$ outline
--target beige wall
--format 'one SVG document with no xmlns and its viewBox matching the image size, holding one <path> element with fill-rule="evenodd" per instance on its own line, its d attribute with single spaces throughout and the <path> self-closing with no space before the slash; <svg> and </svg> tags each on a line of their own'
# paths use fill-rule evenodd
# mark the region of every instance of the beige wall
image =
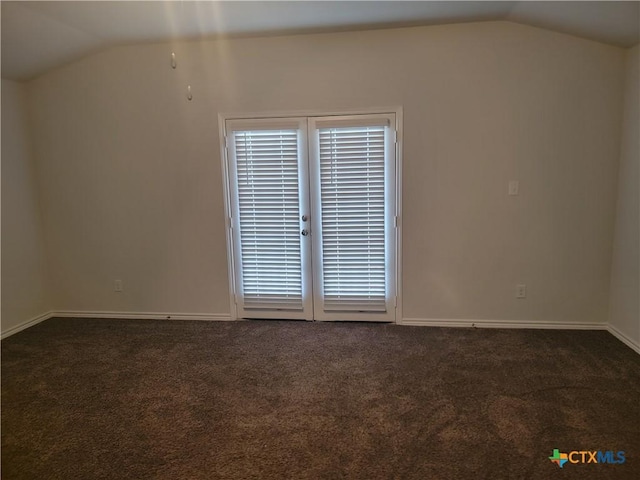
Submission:
<svg viewBox="0 0 640 480">
<path fill-rule="evenodd" d="M 616 217 L 615 237 L 612 267 L 610 324 L 638 346 L 640 346 L 640 219 L 640 140 L 639 136 L 640 128 L 640 77 L 639 73 L 640 55 L 640 46 L 628 50 L 626 56 L 626 69 L 623 122 Z"/>
<path fill-rule="evenodd" d="M 44 75 L 29 85 L 32 114 L 56 309 L 229 313 L 223 201 L 217 118 L 218 112 L 325 111 L 399 105 L 404 106 L 403 247 L 402 279 L 404 318 L 483 319 L 569 323 L 605 323 L 608 317 L 610 268 L 621 111 L 624 50 L 507 21 L 362 32 L 147 45 L 115 48 Z M 508 180 L 520 180 L 520 196 L 507 197 Z M 515 284 L 528 285 L 528 299 L 515 300 Z M 114 278 L 123 279 L 125 292 L 113 293 Z M 169 54 L 177 53 L 178 69 L 169 68 Z M 186 84 L 193 85 L 193 102 L 185 100 Z"/>
<path fill-rule="evenodd" d="M 2 246 L 1 279 L 2 284 L 1 329 L 3 333 L 48 312 L 50 307 L 47 288 L 40 209 L 30 150 L 26 106 L 25 88 L 22 84 L 2 79 L 1 88 L 2 169 L 1 180 L 1 215 L 2 227 L 1 242 Z"/>
</svg>

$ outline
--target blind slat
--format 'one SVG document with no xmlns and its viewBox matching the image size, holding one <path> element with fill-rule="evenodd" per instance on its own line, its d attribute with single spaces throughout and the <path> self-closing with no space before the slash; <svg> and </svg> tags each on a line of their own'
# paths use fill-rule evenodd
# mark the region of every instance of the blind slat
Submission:
<svg viewBox="0 0 640 480">
<path fill-rule="evenodd" d="M 243 299 L 244 307 L 250 309 L 303 310 L 300 238 L 299 229 L 298 130 L 259 130 L 233 131 L 238 195 Z M 260 124 L 257 128 L 269 128 Z"/>
<path fill-rule="evenodd" d="M 363 311 L 382 312 L 386 310 L 385 233 L 385 171 L 384 126 L 319 128 L 320 197 L 322 230 L 322 270 L 324 311 Z"/>
</svg>

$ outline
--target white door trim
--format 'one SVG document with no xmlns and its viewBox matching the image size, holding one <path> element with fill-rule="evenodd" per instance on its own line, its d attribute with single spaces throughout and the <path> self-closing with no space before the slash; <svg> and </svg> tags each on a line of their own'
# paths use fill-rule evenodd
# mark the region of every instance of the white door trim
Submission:
<svg viewBox="0 0 640 480">
<path fill-rule="evenodd" d="M 402 318 L 402 152 L 403 126 L 403 109 L 400 105 L 395 107 L 377 107 L 343 110 L 308 110 L 269 112 L 240 112 L 234 113 L 224 112 L 218 113 L 218 128 L 219 132 L 225 215 L 225 227 L 229 286 L 230 314 L 232 320 L 239 320 L 238 312 L 234 258 L 233 251 L 234 246 L 230 177 L 228 169 L 228 156 L 226 123 L 228 120 L 245 119 L 308 117 L 344 116 L 355 115 L 386 114 L 394 114 L 396 135 L 395 142 L 395 163 L 396 167 L 395 190 L 396 225 L 395 234 L 395 323 L 400 323 Z"/>
</svg>

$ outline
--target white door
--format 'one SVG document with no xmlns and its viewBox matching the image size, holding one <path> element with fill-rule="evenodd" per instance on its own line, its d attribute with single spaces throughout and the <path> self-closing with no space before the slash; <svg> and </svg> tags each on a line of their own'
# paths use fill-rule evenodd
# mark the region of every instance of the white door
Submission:
<svg viewBox="0 0 640 480">
<path fill-rule="evenodd" d="M 229 236 L 232 246 L 233 290 L 238 318 L 271 318 L 321 320 L 395 321 L 396 291 L 396 169 L 395 114 L 322 117 L 226 120 L 225 124 L 229 201 L 231 219 Z"/>
</svg>

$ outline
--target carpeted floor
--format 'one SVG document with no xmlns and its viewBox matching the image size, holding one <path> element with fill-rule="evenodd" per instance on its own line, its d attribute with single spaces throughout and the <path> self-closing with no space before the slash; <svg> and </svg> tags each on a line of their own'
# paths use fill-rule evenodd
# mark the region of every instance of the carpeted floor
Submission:
<svg viewBox="0 0 640 480">
<path fill-rule="evenodd" d="M 219 323 L 175 321 L 52 319 L 2 341 L 2 479 L 470 479 L 640 479 L 640 356 L 606 332 L 427 328 L 378 324 L 257 321 Z M 625 451 L 625 464 L 564 464 L 562 469 L 548 459 L 556 448 L 565 453 L 573 451 Z"/>
</svg>

